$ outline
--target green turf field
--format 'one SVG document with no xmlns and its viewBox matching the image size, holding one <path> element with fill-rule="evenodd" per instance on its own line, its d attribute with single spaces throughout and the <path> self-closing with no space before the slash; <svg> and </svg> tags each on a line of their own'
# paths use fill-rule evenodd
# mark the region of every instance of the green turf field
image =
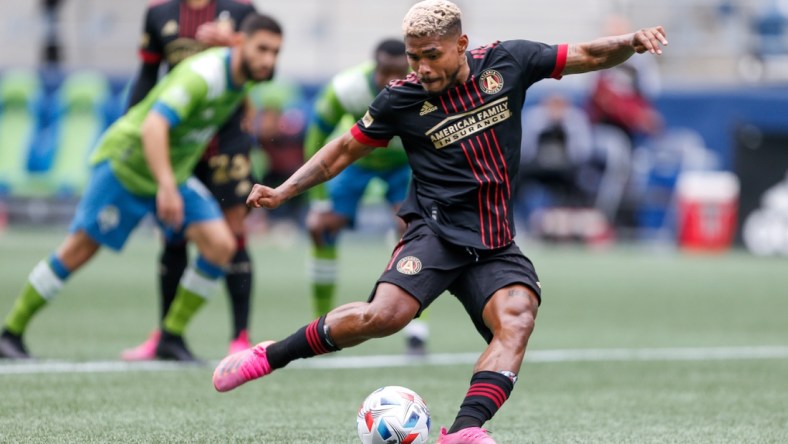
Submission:
<svg viewBox="0 0 788 444">
<path fill-rule="evenodd" d="M 786 443 L 788 436 L 788 260 L 760 259 L 736 252 L 722 256 L 702 256 L 621 248 L 606 252 L 523 246 L 538 267 L 545 296 L 520 380 L 510 400 L 488 426 L 498 443 Z M 213 392 L 210 379 L 212 367 L 122 366 L 116 362 L 119 351 L 142 340 L 154 325 L 157 314 L 154 278 L 157 241 L 144 229 L 133 238 L 122 256 L 105 251 L 88 267 L 74 276 L 57 300 L 33 321 L 26 339 L 32 353 L 48 361 L 31 364 L 0 363 L 0 442 L 161 442 L 356 443 L 355 412 L 365 396 L 380 385 L 404 385 L 425 397 L 433 416 L 432 442 L 440 425 L 449 425 L 467 388 L 472 365 L 465 362 L 484 347 L 460 305 L 448 294 L 438 300 L 427 316 L 433 332 L 429 351 L 448 362 L 402 365 L 403 338 L 395 335 L 335 355 L 308 360 L 225 395 Z M 252 331 L 254 339 L 280 338 L 312 320 L 304 271 L 307 247 L 302 239 L 287 249 L 258 237 L 250 241 L 256 263 L 256 285 Z M 66 230 L 58 227 L 47 231 L 10 230 L 0 234 L 0 312 L 5 315 L 30 269 L 59 242 Z M 343 244 L 340 288 L 343 301 L 364 299 L 390 254 L 383 241 L 350 239 Z M 197 355 L 218 361 L 228 344 L 229 316 L 223 293 L 201 312 L 186 334 Z M 351 368 L 359 355 L 367 366 L 389 361 L 378 355 L 391 355 L 391 367 Z"/>
</svg>

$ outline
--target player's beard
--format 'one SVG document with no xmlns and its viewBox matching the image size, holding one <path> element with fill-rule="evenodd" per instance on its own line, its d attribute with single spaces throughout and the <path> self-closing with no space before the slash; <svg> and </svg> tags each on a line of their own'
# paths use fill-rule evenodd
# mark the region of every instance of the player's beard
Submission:
<svg viewBox="0 0 788 444">
<path fill-rule="evenodd" d="M 459 83 L 458 78 L 459 73 L 462 67 L 461 63 L 451 75 L 447 76 L 448 81 L 446 86 L 442 89 L 436 92 L 427 91 L 430 96 L 436 97 L 444 94 L 451 88 L 455 86 Z"/>
<path fill-rule="evenodd" d="M 275 69 L 273 69 L 263 78 L 259 78 L 255 77 L 249 65 L 246 60 L 241 60 L 241 68 L 242 72 L 246 78 L 255 82 L 261 82 L 271 80 L 274 76 Z"/>
</svg>

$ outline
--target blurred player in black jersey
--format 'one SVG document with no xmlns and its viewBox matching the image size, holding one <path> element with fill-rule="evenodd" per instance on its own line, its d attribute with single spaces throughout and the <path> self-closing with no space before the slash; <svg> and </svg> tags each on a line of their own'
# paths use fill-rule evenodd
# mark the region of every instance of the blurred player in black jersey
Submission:
<svg viewBox="0 0 788 444">
<path fill-rule="evenodd" d="M 599 39 L 587 43 L 550 45 L 523 40 L 502 41 L 468 51 L 468 37 L 462 32 L 460 10 L 448 0 L 428 0 L 413 5 L 402 23 L 406 49 L 413 73 L 382 90 L 363 117 L 349 131 L 326 145 L 276 190 L 256 184 L 247 200 L 251 206 L 270 208 L 334 176 L 357 159 L 400 136 L 413 171 L 412 186 L 399 214 L 409 225 L 368 300 L 340 306 L 281 341 L 267 341 L 224 359 L 214 371 L 213 382 L 217 391 L 227 391 L 253 379 L 262 377 L 294 360 L 332 352 L 399 331 L 447 289 L 459 299 L 488 346 L 475 365 L 470 385 L 454 422 L 449 430 L 442 429 L 438 444 L 491 444 L 495 442 L 481 426 L 497 412 L 513 389 L 535 321 L 541 296 L 539 280 L 532 264 L 514 243 L 512 188 L 518 174 L 521 142 L 521 114 L 527 88 L 539 80 L 603 69 L 619 64 L 637 52 L 661 53 L 661 45 L 667 44 L 663 27 L 646 28 L 630 34 Z"/>
<path fill-rule="evenodd" d="M 212 46 L 229 46 L 233 34 L 247 14 L 256 11 L 247 0 L 152 0 L 148 8 L 139 53 L 142 64 L 130 94 L 129 108 L 142 100 L 157 83 L 162 62 L 168 71 L 186 58 Z M 209 144 L 204 156 L 195 168 L 194 175 L 205 184 L 219 202 L 225 217 L 237 240 L 237 251 L 227 270 L 226 283 L 231 302 L 233 326 L 229 352 L 233 353 L 249 347 L 248 329 L 252 286 L 252 264 L 246 248 L 244 220 L 248 210 L 244 202 L 251 186 L 249 151 L 253 140 L 242 128 L 245 111 L 242 106 L 223 126 Z M 187 245 L 185 240 L 166 242 L 160 258 L 159 276 L 161 304 L 160 315 L 163 319 L 174 299 L 178 283 L 187 265 Z M 166 343 L 159 346 L 161 334 L 158 328 L 139 346 L 122 351 L 123 360 L 148 360 L 156 357 L 189 361 L 192 357 L 188 350 L 178 350 L 174 353 Z"/>
</svg>

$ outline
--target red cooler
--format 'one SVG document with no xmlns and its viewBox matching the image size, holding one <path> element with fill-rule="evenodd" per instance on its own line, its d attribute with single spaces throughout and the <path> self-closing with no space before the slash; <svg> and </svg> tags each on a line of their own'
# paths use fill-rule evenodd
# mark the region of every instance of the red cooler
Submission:
<svg viewBox="0 0 788 444">
<path fill-rule="evenodd" d="M 679 246 L 684 250 L 717 252 L 727 250 L 731 245 L 736 229 L 739 192 L 739 180 L 735 174 L 728 172 L 687 172 L 680 174 L 677 185 L 678 207 L 678 222 L 677 233 Z"/>
</svg>

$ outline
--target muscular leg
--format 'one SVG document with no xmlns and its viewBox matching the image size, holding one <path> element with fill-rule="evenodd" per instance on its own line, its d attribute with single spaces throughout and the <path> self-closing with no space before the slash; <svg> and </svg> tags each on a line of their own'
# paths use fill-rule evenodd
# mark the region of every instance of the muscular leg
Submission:
<svg viewBox="0 0 788 444">
<path fill-rule="evenodd" d="M 490 299 L 486 305 L 483 314 L 484 322 L 493 333 L 493 339 L 475 365 L 474 371 L 507 371 L 517 374 L 520 368 L 528 341 L 534 328 L 538 309 L 538 299 L 532 290 L 523 285 L 512 285 L 498 290 Z"/>
<path fill-rule="evenodd" d="M 163 322 L 163 330 L 170 334 L 179 336 L 183 334 L 186 326 L 193 316 L 215 289 L 218 284 L 218 279 L 224 276 L 224 269 L 235 253 L 235 241 L 229 228 L 223 219 L 219 219 L 190 224 L 186 232 L 187 238 L 195 243 L 199 251 L 199 257 L 186 271 L 179 285 L 175 299 Z"/>
<path fill-rule="evenodd" d="M 225 279 L 231 304 L 233 328 L 232 333 L 232 338 L 237 338 L 248 329 L 249 322 L 253 275 L 251 259 L 246 248 L 246 234 L 245 219 L 249 209 L 245 205 L 241 204 L 223 209 L 224 217 L 233 235 L 236 245 L 236 251 L 230 262 Z"/>
<path fill-rule="evenodd" d="M 358 302 L 342 305 L 282 341 L 273 344 L 267 347 L 267 357 L 272 369 L 283 367 L 294 359 L 305 358 L 357 345 L 369 339 L 388 336 L 401 330 L 417 313 L 420 306 L 419 302 L 399 287 L 385 282 L 378 285 L 373 302 Z"/>
<path fill-rule="evenodd" d="M 326 325 L 330 332 L 331 338 L 340 349 L 355 346 L 369 339 L 378 338 L 389 336 L 399 331 L 414 318 L 420 307 L 419 302 L 400 287 L 387 283 L 379 283 L 373 301 L 369 303 L 365 302 L 350 303 L 336 308 L 326 316 Z"/>
<path fill-rule="evenodd" d="M 413 319 L 404 329 L 406 344 L 406 353 L 408 356 L 419 357 L 425 356 L 427 352 L 426 344 L 430 333 L 427 321 L 427 314 L 428 310 L 424 310 L 418 319 Z M 401 237 L 405 230 L 407 225 L 403 219 L 397 216 L 401 204 L 392 205 L 392 215 L 394 222 L 397 235 Z"/>
<path fill-rule="evenodd" d="M 31 318 L 48 302 L 57 295 L 72 272 L 76 271 L 89 261 L 99 249 L 100 245 L 91 238 L 83 231 L 78 231 L 67 236 L 59 248 L 47 259 L 40 261 L 30 274 L 27 282 L 19 294 L 12 309 L 5 320 L 3 335 L 6 339 L 10 337 L 18 345 L 17 349 L 23 353 L 15 354 L 13 349 L 5 350 L 7 344 L 3 344 L 4 350 L 0 350 L 0 356 L 6 356 L 12 358 L 22 358 L 27 357 L 27 353 L 21 343 L 21 337 L 24 333 Z"/>
<path fill-rule="evenodd" d="M 83 231 L 80 230 L 67 236 L 64 241 L 58 248 L 56 252 L 56 256 L 69 271 L 73 273 L 79 269 L 95 256 L 101 246 L 96 242 Z"/>
<path fill-rule="evenodd" d="M 201 254 L 198 260 L 187 270 L 187 242 L 167 243 L 160 259 L 161 313 L 161 329 L 165 333 L 156 330 L 141 345 L 122 351 L 121 358 L 128 361 L 149 360 L 157 356 L 162 358 L 189 361 L 194 359 L 183 344 L 182 335 L 186 325 L 203 304 L 206 298 L 213 290 L 215 279 L 224 275 L 224 268 L 229 261 L 225 256 L 229 248 L 234 251 L 235 241 L 226 223 L 222 220 L 190 224 L 185 237 L 196 242 L 199 238 L 198 250 L 202 253 L 211 250 L 205 254 Z M 215 227 L 215 233 L 206 232 L 207 227 Z M 166 343 L 160 347 L 163 335 Z"/>
<path fill-rule="evenodd" d="M 532 290 L 520 284 L 505 287 L 495 292 L 485 306 L 482 315 L 485 325 L 493 332 L 493 338 L 475 365 L 470 387 L 449 433 L 454 433 L 467 427 L 479 427 L 485 422 L 492 418 L 511 393 L 523 360 L 527 343 L 534 328 L 538 307 L 538 299 Z"/>
</svg>

